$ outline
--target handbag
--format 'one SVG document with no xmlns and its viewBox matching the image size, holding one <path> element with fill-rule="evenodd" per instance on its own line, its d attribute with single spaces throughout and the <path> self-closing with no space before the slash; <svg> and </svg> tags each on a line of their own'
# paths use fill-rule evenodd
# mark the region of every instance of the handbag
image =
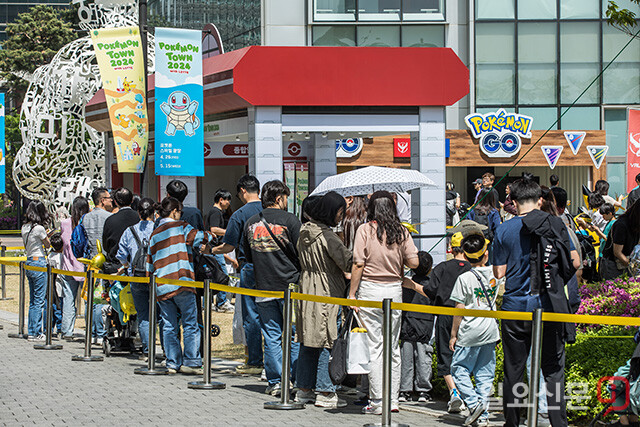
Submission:
<svg viewBox="0 0 640 427">
<path fill-rule="evenodd" d="M 353 316 L 353 310 L 349 310 L 342 325 L 337 338 L 334 342 L 330 354 L 328 366 L 329 375 L 331 380 L 334 385 L 340 385 L 347 378 L 347 334 L 351 327 Z"/>
<path fill-rule="evenodd" d="M 347 373 L 350 374 L 361 375 L 370 373 L 370 352 L 368 336 L 366 332 L 349 330 L 348 335 L 347 360 Z M 358 319 L 358 324 L 362 329 L 362 322 Z"/>
<path fill-rule="evenodd" d="M 271 237 L 296 269 L 299 272 L 301 272 L 301 268 L 298 257 L 293 249 L 289 245 L 285 246 L 280 239 L 277 238 L 271 229 L 262 212 L 261 211 L 259 215 L 263 224 L 267 230 Z"/>
</svg>

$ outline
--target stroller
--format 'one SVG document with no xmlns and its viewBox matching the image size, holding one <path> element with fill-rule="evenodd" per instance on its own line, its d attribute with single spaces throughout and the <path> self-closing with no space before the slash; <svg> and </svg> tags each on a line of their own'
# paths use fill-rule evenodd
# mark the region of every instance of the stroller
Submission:
<svg viewBox="0 0 640 427">
<path fill-rule="evenodd" d="M 113 352 L 125 352 L 136 353 L 139 349 L 135 342 L 138 328 L 135 312 L 132 301 L 130 301 L 130 288 L 126 288 L 126 283 L 115 281 L 106 287 L 103 296 L 107 305 L 102 309 L 103 320 L 107 334 L 103 341 L 102 346 L 103 352 L 106 357 L 110 357 Z"/>
</svg>

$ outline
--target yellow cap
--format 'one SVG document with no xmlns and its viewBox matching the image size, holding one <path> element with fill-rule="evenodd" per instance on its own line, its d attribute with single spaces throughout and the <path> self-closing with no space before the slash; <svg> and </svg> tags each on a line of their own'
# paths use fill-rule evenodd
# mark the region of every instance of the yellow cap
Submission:
<svg viewBox="0 0 640 427">
<path fill-rule="evenodd" d="M 458 232 L 454 234 L 453 234 L 451 238 L 451 246 L 454 247 L 461 247 L 462 239 L 463 241 L 463 236 L 462 232 Z"/>
</svg>

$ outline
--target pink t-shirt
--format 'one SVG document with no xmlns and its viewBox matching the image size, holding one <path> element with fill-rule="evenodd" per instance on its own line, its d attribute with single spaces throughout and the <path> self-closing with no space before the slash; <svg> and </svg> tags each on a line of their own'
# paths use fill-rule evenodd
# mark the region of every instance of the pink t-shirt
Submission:
<svg viewBox="0 0 640 427">
<path fill-rule="evenodd" d="M 368 281 L 376 283 L 396 283 L 402 281 L 404 274 L 404 266 L 409 259 L 417 258 L 418 254 L 418 250 L 413 241 L 408 231 L 404 230 L 406 238 L 401 244 L 396 244 L 389 246 L 379 241 L 376 234 L 377 226 L 376 222 L 370 222 L 360 226 L 357 231 L 354 243 L 353 256 L 354 263 L 364 263 L 364 267 L 362 279 Z"/>
<path fill-rule="evenodd" d="M 62 221 L 60 226 L 61 230 L 61 237 L 63 241 L 63 245 L 62 270 L 84 272 L 85 270 L 84 264 L 80 263 L 74 256 L 70 243 L 73 230 L 72 227 L 72 219 L 69 218 Z M 77 281 L 84 281 L 84 278 L 80 277 L 73 277 Z"/>
</svg>

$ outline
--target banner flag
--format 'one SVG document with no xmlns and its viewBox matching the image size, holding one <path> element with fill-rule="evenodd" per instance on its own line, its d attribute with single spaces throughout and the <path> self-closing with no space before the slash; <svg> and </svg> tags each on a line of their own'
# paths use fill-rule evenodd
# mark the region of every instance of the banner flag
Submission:
<svg viewBox="0 0 640 427">
<path fill-rule="evenodd" d="M 563 150 L 563 146 L 542 146 L 541 148 L 550 168 L 554 169 L 558 161 Z"/>
<path fill-rule="evenodd" d="M 629 108 L 628 111 L 628 118 L 627 133 L 628 137 L 627 162 L 627 192 L 631 192 L 637 185 L 635 178 L 640 172 L 640 110 Z"/>
<path fill-rule="evenodd" d="M 603 162 L 606 156 L 609 147 L 605 145 L 606 146 L 587 146 L 588 152 L 596 168 L 599 169 Z"/>
<path fill-rule="evenodd" d="M 156 68 L 155 81 L 155 168 L 156 175 L 204 176 L 203 82 L 202 71 L 202 32 L 198 30 L 190 30 L 171 28 L 156 28 L 155 39 L 155 64 Z"/>
<path fill-rule="evenodd" d="M 144 169 L 148 146 L 149 129 L 146 100 L 146 94 L 142 45 L 138 27 L 122 27 L 118 28 L 97 29 L 90 32 L 99 67 L 112 129 L 119 173 L 141 173 Z"/>
<path fill-rule="evenodd" d="M 586 132 L 564 132 L 565 139 L 566 139 L 574 155 L 578 155 L 577 154 L 586 136 Z"/>
<path fill-rule="evenodd" d="M 1 93 L 0 96 L 0 194 L 4 194 L 6 190 L 5 189 L 5 163 L 6 146 L 5 139 L 5 94 Z"/>
</svg>

